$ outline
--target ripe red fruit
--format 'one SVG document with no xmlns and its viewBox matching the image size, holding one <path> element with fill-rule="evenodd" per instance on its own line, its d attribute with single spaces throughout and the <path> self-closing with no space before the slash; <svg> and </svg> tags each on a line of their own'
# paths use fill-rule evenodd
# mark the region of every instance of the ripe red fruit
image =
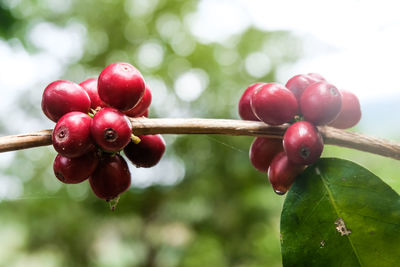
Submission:
<svg viewBox="0 0 400 267">
<path fill-rule="evenodd" d="M 273 188 L 275 193 L 279 195 L 284 195 L 289 189 L 293 183 L 296 177 L 304 170 L 305 166 L 301 165 L 296 165 L 289 161 L 288 157 L 285 152 L 281 152 L 274 157 L 272 161 L 268 170 L 268 178 Z"/>
<path fill-rule="evenodd" d="M 51 83 L 46 87 L 43 93 L 42 98 L 41 106 L 42 110 L 47 117 L 52 121 L 56 122 L 64 115 L 69 112 L 74 111 L 79 111 L 85 113 L 89 111 L 91 103 L 89 96 L 83 88 L 79 85 L 75 83 L 68 81 L 63 80 L 59 80 Z"/>
<path fill-rule="evenodd" d="M 65 157 L 59 154 L 56 157 L 53 164 L 53 169 L 56 177 L 62 182 L 68 184 L 76 184 L 81 182 L 87 179 L 93 173 L 96 168 L 98 164 L 98 158 L 94 152 L 90 152 L 81 156 L 77 158 L 71 158 Z"/>
<path fill-rule="evenodd" d="M 293 76 L 291 79 L 289 79 L 285 86 L 293 93 L 298 101 L 299 101 L 302 94 L 306 88 L 307 87 L 311 84 L 317 82 L 318 80 L 308 75 L 302 74 L 301 74 Z"/>
<path fill-rule="evenodd" d="M 107 66 L 100 74 L 98 80 L 98 92 L 102 101 L 110 106 L 123 111 L 133 108 L 141 99 L 145 91 L 145 82 L 140 72 L 133 66 L 127 63 L 114 63 Z"/>
<path fill-rule="evenodd" d="M 251 98 L 254 92 L 257 88 L 266 83 L 256 83 L 251 85 L 250 85 L 244 92 L 240 98 L 238 108 L 240 117 L 244 120 L 259 121 L 259 119 L 255 116 L 251 107 Z"/>
<path fill-rule="evenodd" d="M 286 153 L 290 161 L 296 164 L 306 165 L 311 164 L 317 161 L 320 157 L 322 153 L 323 149 L 323 140 L 316 127 L 310 123 L 306 121 L 298 121 L 290 126 L 286 131 L 283 137 L 283 146 Z"/>
<path fill-rule="evenodd" d="M 283 151 L 282 140 L 280 139 L 272 138 L 256 137 L 251 145 L 249 152 L 249 157 L 252 164 L 256 169 L 262 172 L 267 172 L 272 160 L 278 153 Z"/>
<path fill-rule="evenodd" d="M 306 120 L 316 125 L 323 125 L 327 124 L 335 119 L 338 115 L 340 111 L 342 103 L 342 98 L 341 94 L 337 88 L 333 85 L 325 82 L 318 82 L 310 85 L 306 88 L 301 97 L 300 102 L 300 109 L 302 114 Z"/>
<path fill-rule="evenodd" d="M 289 121 L 297 114 L 298 110 L 298 106 L 297 101 L 293 93 L 286 88 L 282 85 L 275 83 L 270 83 L 259 86 L 254 92 L 251 98 L 251 106 L 254 113 L 258 118 L 268 124 L 273 125 L 279 125 Z"/>
<path fill-rule="evenodd" d="M 57 123 L 53 131 L 52 136 L 52 140 L 54 149 L 60 154 L 66 157 L 72 158 L 80 156 L 87 153 L 95 147 L 91 137 L 90 128 L 92 118 L 88 115 L 84 113 L 75 111 L 76 112 L 70 112 L 64 115 Z"/>
<path fill-rule="evenodd" d="M 128 118 L 121 112 L 113 108 L 103 108 L 94 115 L 90 128 L 91 133 L 93 138 L 97 145 L 106 151 L 111 152 L 118 152 L 123 148 L 130 142 L 131 138 L 131 124 Z"/>
<path fill-rule="evenodd" d="M 340 129 L 345 129 L 350 128 L 356 125 L 360 121 L 361 117 L 361 112 L 360 103 L 356 95 L 346 90 L 340 90 L 342 97 L 342 104 L 340 112 L 337 118 L 328 125 Z"/>
<path fill-rule="evenodd" d="M 161 135 L 143 135 L 138 137 L 142 140 L 137 144 L 131 142 L 124 148 L 124 152 L 127 157 L 135 166 L 140 167 L 149 168 L 155 166 L 160 160 L 165 150 L 165 142 Z"/>
<path fill-rule="evenodd" d="M 124 111 L 124 113 L 128 116 L 133 117 L 137 117 L 146 112 L 146 111 L 150 105 L 151 104 L 152 96 L 150 89 L 146 86 L 146 88 L 145 92 L 143 96 L 137 105 L 131 109 L 127 111 Z"/>
<path fill-rule="evenodd" d="M 96 109 L 98 107 L 106 107 L 106 105 L 100 98 L 98 93 L 98 89 L 97 85 L 98 83 L 97 79 L 93 78 L 91 78 L 84 81 L 79 84 L 88 94 L 90 98 L 91 102 L 91 107 L 92 109 Z"/>
<path fill-rule="evenodd" d="M 149 110 L 147 108 L 143 113 L 136 116 L 137 117 L 146 117 L 147 118 L 149 114 Z"/>
<path fill-rule="evenodd" d="M 326 79 L 321 75 L 317 73 L 308 73 L 307 75 L 313 78 L 318 81 L 326 81 Z"/>
<path fill-rule="evenodd" d="M 131 182 L 131 175 L 126 162 L 123 157 L 118 154 L 113 156 L 104 154 L 100 160 L 98 166 L 93 173 L 89 178 L 90 185 L 92 189 L 96 196 L 107 201 L 113 200 L 114 199 L 127 190 L 128 190 Z"/>
</svg>

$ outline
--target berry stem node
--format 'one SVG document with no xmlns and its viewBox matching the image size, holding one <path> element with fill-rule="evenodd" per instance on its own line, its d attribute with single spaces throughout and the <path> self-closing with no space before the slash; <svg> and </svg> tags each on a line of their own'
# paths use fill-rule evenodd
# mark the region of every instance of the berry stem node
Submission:
<svg viewBox="0 0 400 267">
<path fill-rule="evenodd" d="M 134 144 L 139 144 L 141 141 L 141 139 L 137 136 L 133 134 L 131 136 L 131 140 L 132 140 Z"/>
</svg>

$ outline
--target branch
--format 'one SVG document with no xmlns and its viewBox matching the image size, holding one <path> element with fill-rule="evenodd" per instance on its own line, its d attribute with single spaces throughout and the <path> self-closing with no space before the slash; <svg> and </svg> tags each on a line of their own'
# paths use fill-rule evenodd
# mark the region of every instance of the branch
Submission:
<svg viewBox="0 0 400 267">
<path fill-rule="evenodd" d="M 259 136 L 277 138 L 281 138 L 289 125 L 275 126 L 270 126 L 262 122 L 236 120 L 214 119 L 175 119 L 165 118 L 161 119 L 131 118 L 133 133 L 136 135 L 159 134 L 219 134 L 237 136 Z M 400 160 L 400 143 L 393 142 L 356 133 L 337 129 L 331 127 L 324 126 L 318 127 L 324 139 L 325 144 L 335 145 L 355 149 L 380 155 Z M 52 130 L 43 130 L 37 132 L 19 135 L 0 137 L 0 152 L 4 152 L 41 146 L 52 145 L 51 134 Z"/>
</svg>

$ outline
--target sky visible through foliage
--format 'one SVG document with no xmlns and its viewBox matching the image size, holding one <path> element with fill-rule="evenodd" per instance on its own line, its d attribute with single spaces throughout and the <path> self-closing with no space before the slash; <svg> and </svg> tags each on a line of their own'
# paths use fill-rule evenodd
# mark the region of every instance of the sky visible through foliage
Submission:
<svg viewBox="0 0 400 267">
<path fill-rule="evenodd" d="M 237 104 L 243 89 L 255 82 L 284 82 L 296 73 L 319 72 L 335 83 L 357 93 L 365 104 L 363 121 L 356 130 L 398 140 L 398 126 L 392 126 L 400 91 L 394 79 L 397 72 L 393 67 L 399 56 L 394 49 L 399 41 L 393 34 L 400 24 L 387 6 L 371 21 L 368 16 L 375 9 L 372 3 L 336 1 L 330 8 L 331 13 L 315 1 L 309 1 L 324 15 L 312 13 L 293 1 L 279 1 L 273 5 L 260 1 L 129 0 L 123 1 L 99 0 L 82 1 L 74 0 L 59 1 L 5 0 L 0 2 L 0 90 L 2 94 L 0 110 L 0 135 L 30 132 L 55 126 L 40 111 L 41 94 L 46 85 L 54 80 L 65 79 L 77 82 L 96 76 L 108 64 L 119 61 L 130 62 L 141 71 L 153 94 L 150 117 L 190 117 L 238 119 Z M 62 185 L 52 174 L 52 162 L 56 154 L 51 146 L 0 154 L 0 266 L 263 266 L 280 266 L 279 218 L 284 198 L 274 194 L 266 176 L 252 168 L 247 156 L 252 137 L 166 135 L 167 153 L 157 167 L 150 169 L 137 169 L 131 166 L 133 187 L 122 196 L 116 211 L 112 213 L 106 204 L 91 193 L 87 182 L 77 185 Z M 343 148 L 327 147 L 324 156 L 351 159 L 370 169 L 399 192 L 400 183 L 396 177 L 400 169 L 398 162 Z M 360 20 L 351 21 L 357 8 Z M 331 24 L 336 17 L 341 17 L 343 22 Z M 343 6 L 349 7 L 348 11 L 338 14 Z M 286 9 L 285 3 L 294 5 L 293 9 Z"/>
</svg>

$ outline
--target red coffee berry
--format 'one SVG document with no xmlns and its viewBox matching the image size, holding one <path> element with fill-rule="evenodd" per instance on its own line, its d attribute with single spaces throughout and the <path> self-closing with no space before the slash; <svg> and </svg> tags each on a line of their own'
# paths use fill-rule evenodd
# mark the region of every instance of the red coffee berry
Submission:
<svg viewBox="0 0 400 267">
<path fill-rule="evenodd" d="M 91 137 L 90 125 L 91 125 L 92 118 L 88 115 L 84 113 L 75 111 L 76 112 L 70 112 L 64 115 L 57 123 L 53 131 L 52 136 L 52 140 L 54 149 L 60 154 L 66 157 L 72 158 L 80 156 L 87 153 L 95 147 Z"/>
<path fill-rule="evenodd" d="M 306 88 L 307 87 L 311 84 L 317 82 L 318 80 L 308 75 L 302 74 L 301 74 L 293 76 L 291 79 L 289 79 L 285 86 L 293 93 L 298 101 L 299 101 L 302 94 Z"/>
<path fill-rule="evenodd" d="M 96 109 L 98 107 L 106 107 L 106 105 L 100 98 L 98 93 L 98 89 L 97 85 L 98 83 L 97 79 L 93 78 L 91 78 L 84 81 L 79 84 L 88 94 L 90 98 L 91 102 L 91 107 L 92 109 Z"/>
<path fill-rule="evenodd" d="M 94 116 L 90 127 L 92 136 L 97 145 L 101 147 L 104 150 L 110 152 L 117 152 L 124 148 L 131 140 L 131 124 L 128 118 L 121 112 L 113 108 L 106 107 L 97 112 Z"/>
<path fill-rule="evenodd" d="M 59 80 L 51 83 L 46 87 L 43 93 L 42 98 L 41 106 L 42 110 L 47 117 L 52 121 L 56 122 L 64 115 L 69 112 L 74 111 L 79 111 L 85 113 L 89 111 L 91 103 L 89 96 L 83 88 L 79 85 L 75 83 L 68 81 L 63 80 Z"/>
<path fill-rule="evenodd" d="M 298 121 L 290 126 L 286 131 L 283 137 L 283 146 L 289 160 L 295 164 L 308 165 L 313 163 L 317 161 L 320 157 L 322 153 L 323 149 L 323 140 L 316 127 L 310 123 L 306 121 Z"/>
<path fill-rule="evenodd" d="M 124 148 L 124 152 L 127 157 L 136 167 L 140 167 L 149 168 L 155 166 L 160 160 L 165 150 L 165 142 L 161 135 L 143 135 L 139 137 L 141 141 L 137 144 L 131 142 Z"/>
<path fill-rule="evenodd" d="M 259 86 L 254 92 L 251 98 L 251 106 L 254 113 L 258 118 L 268 124 L 273 125 L 279 125 L 289 121 L 297 114 L 298 110 L 298 106 L 296 98 L 292 92 L 282 85 L 275 83 L 269 83 Z"/>
<path fill-rule="evenodd" d="M 98 92 L 102 101 L 110 106 L 123 111 L 133 108 L 141 99 L 145 91 L 145 82 L 140 72 L 134 67 L 128 63 L 114 63 L 107 66 L 100 74 L 98 80 Z"/>
<path fill-rule="evenodd" d="M 244 92 L 240 98 L 238 108 L 240 117 L 244 120 L 259 121 L 259 119 L 255 116 L 251 107 L 251 98 L 254 92 L 257 88 L 266 83 L 256 83 L 251 85 L 250 85 Z"/>
<path fill-rule="evenodd" d="M 140 114 L 135 117 L 148 117 L 149 113 L 149 109 L 145 110 L 142 114 Z"/>
<path fill-rule="evenodd" d="M 256 169 L 262 172 L 267 172 L 272 160 L 278 153 L 283 151 L 282 140 L 280 139 L 272 138 L 256 137 L 251 145 L 249 152 L 249 157 L 252 164 Z"/>
<path fill-rule="evenodd" d="M 308 73 L 307 75 L 313 78 L 318 81 L 326 81 L 326 79 L 321 75 L 317 73 Z"/>
<path fill-rule="evenodd" d="M 112 200 L 116 198 L 121 194 L 127 190 L 128 190 L 131 182 L 131 175 L 127 164 L 123 157 L 118 154 L 111 156 L 113 155 L 104 154 L 101 158 L 98 166 L 93 173 L 89 178 L 90 185 L 95 195 L 101 199 L 108 201 Z"/>
<path fill-rule="evenodd" d="M 131 109 L 127 111 L 124 111 L 124 114 L 131 117 L 137 117 L 142 114 L 146 112 L 150 105 L 151 104 L 152 96 L 150 89 L 146 86 L 146 88 L 145 92 L 143 96 L 137 105 Z"/>
<path fill-rule="evenodd" d="M 356 95 L 346 90 L 340 90 L 342 97 L 342 104 L 340 112 L 337 118 L 328 125 L 340 129 L 345 129 L 350 128 L 356 125 L 360 121 L 361 117 L 361 110 L 360 103 Z"/>
<path fill-rule="evenodd" d="M 341 94 L 337 88 L 333 85 L 325 82 L 318 82 L 310 85 L 306 88 L 301 97 L 300 102 L 300 109 L 302 114 L 306 120 L 316 125 L 323 125 L 327 124 L 335 119 L 338 115 L 340 111 L 342 102 L 342 98 Z"/>
<path fill-rule="evenodd" d="M 53 164 L 53 169 L 56 177 L 62 182 L 68 184 L 76 184 L 81 182 L 87 179 L 93 173 L 97 166 L 98 162 L 98 158 L 94 152 L 90 152 L 81 156 L 77 158 L 71 158 L 65 157 L 59 154 L 56 157 Z"/>
<path fill-rule="evenodd" d="M 293 164 L 288 158 L 285 152 L 281 152 L 275 156 L 272 161 L 268 170 L 268 178 L 273 188 L 275 193 L 279 195 L 284 195 L 289 189 L 293 183 L 296 177 L 304 170 L 305 166 Z"/>
</svg>

